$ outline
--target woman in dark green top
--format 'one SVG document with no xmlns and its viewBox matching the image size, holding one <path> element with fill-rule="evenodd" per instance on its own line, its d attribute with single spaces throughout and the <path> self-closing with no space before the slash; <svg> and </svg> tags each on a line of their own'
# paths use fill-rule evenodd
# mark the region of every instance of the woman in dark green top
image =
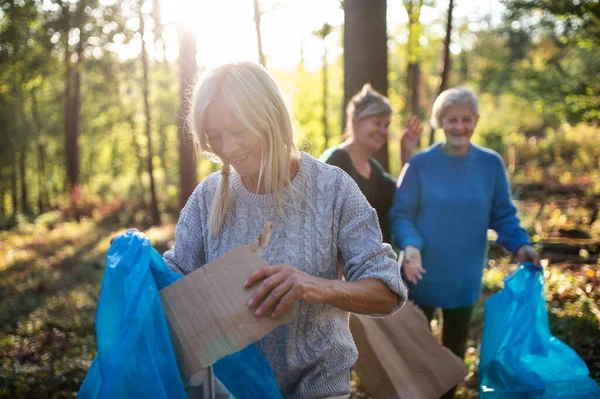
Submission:
<svg viewBox="0 0 600 399">
<path fill-rule="evenodd" d="M 327 149 L 319 159 L 324 162 L 340 167 L 353 178 L 371 205 L 376 210 L 383 236 L 383 241 L 392 243 L 388 220 L 388 213 L 393 201 L 396 186 L 396 182 L 371 155 L 378 150 L 387 142 L 392 109 L 387 98 L 371 88 L 370 84 L 365 84 L 360 92 L 353 97 L 347 106 L 347 124 L 344 142 L 338 146 Z M 421 124 L 417 117 L 413 116 L 408 119 L 401 141 L 401 164 L 406 163 L 414 152 L 421 134 Z"/>
</svg>

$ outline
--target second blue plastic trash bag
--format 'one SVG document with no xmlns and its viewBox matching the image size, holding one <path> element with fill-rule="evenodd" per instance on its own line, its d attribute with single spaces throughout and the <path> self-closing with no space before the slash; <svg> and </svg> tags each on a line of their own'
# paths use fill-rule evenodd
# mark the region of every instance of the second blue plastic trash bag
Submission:
<svg viewBox="0 0 600 399">
<path fill-rule="evenodd" d="M 159 294 L 159 290 L 183 277 L 170 270 L 158 252 L 152 248 L 148 239 L 141 233 L 128 232 L 118 237 L 107 252 L 107 263 L 102 284 L 96 318 L 97 355 L 92 364 L 77 397 L 87 399 L 140 398 L 148 399 L 187 398 L 179 372 Z M 216 362 L 213 367 L 217 376 L 229 391 L 238 399 L 251 399 L 255 398 L 276 399 L 281 398 L 269 363 L 253 344 Z"/>
<path fill-rule="evenodd" d="M 533 398 L 540 399 L 563 398 L 600 398 L 600 387 L 589 376 L 589 371 L 585 363 L 572 348 L 550 334 L 545 300 L 543 271 L 529 263 L 521 265 L 505 279 L 505 287 L 486 301 L 484 312 L 484 325 L 478 374 L 481 398 L 491 399 L 510 398 Z"/>
</svg>

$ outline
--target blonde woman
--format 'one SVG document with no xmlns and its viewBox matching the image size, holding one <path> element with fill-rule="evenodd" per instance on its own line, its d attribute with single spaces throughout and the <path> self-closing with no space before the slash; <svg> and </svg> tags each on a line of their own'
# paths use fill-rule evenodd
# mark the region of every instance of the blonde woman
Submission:
<svg viewBox="0 0 600 399">
<path fill-rule="evenodd" d="M 339 167 L 351 176 L 357 184 L 369 202 L 377 212 L 384 242 L 392 242 L 388 219 L 388 213 L 393 202 L 396 185 L 395 179 L 385 172 L 383 167 L 371 156 L 387 142 L 392 112 L 392 108 L 387 98 L 373 89 L 370 84 L 365 84 L 359 93 L 353 96 L 346 109 L 347 119 L 345 141 L 340 145 L 329 148 L 321 155 L 320 160 L 329 164 Z M 401 140 L 401 164 L 406 163 L 411 158 L 420 138 L 422 129 L 420 120 L 415 116 L 411 116 L 407 121 Z"/>
<path fill-rule="evenodd" d="M 291 118 L 276 82 L 260 65 L 243 62 L 221 66 L 205 74 L 195 88 L 193 103 L 193 127 L 201 149 L 217 157 L 223 165 L 221 172 L 211 174 L 198 185 L 180 215 L 173 247 L 163 255 L 172 270 L 186 274 L 224 254 L 234 247 L 257 239 L 267 221 L 274 225 L 269 244 L 261 255 L 271 264 L 248 278 L 246 286 L 260 285 L 248 304 L 258 317 L 278 317 L 293 305 L 297 315 L 294 321 L 275 330 L 257 343 L 271 364 L 282 395 L 287 398 L 347 398 L 350 393 L 350 368 L 357 360 L 357 353 L 348 325 L 349 312 L 380 315 L 390 314 L 403 305 L 406 295 L 391 246 L 382 242 L 376 213 L 366 200 L 353 180 L 341 170 L 319 162 L 306 153 L 299 153 L 294 144 Z M 344 281 L 338 277 L 338 252 L 342 260 Z"/>
</svg>

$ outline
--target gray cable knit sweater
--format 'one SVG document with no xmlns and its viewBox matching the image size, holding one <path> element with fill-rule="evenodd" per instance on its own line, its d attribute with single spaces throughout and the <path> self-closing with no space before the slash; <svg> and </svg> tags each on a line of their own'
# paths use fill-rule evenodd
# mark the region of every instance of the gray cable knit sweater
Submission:
<svg viewBox="0 0 600 399">
<path fill-rule="evenodd" d="M 266 222 L 272 221 L 274 226 L 269 245 L 263 250 L 262 255 L 270 264 L 289 264 L 309 274 L 328 279 L 340 279 L 337 266 L 338 250 L 343 260 L 343 276 L 349 282 L 373 277 L 384 282 L 400 296 L 396 310 L 403 305 L 406 296 L 395 254 L 388 244 L 383 244 L 375 210 L 371 207 L 353 180 L 341 169 L 321 163 L 303 152 L 299 171 L 291 184 L 303 193 L 304 199 L 299 202 L 298 212 L 290 212 L 286 218 L 279 218 L 273 196 L 250 193 L 244 186 L 239 175 L 232 172 L 230 181 L 231 189 L 230 203 L 222 231 L 217 237 L 210 237 L 207 230 L 208 214 L 221 177 L 220 173 L 211 174 L 198 185 L 182 211 L 176 228 L 175 245 L 163 255 L 167 263 L 174 271 L 187 274 L 242 244 L 256 240 Z M 350 394 L 350 368 L 357 359 L 357 352 L 349 328 L 349 313 L 327 304 L 313 304 L 297 301 L 295 305 L 297 319 L 276 329 L 259 341 L 258 345 L 272 365 L 281 393 L 285 398 L 308 399 Z M 283 196 L 290 203 L 289 188 Z"/>
</svg>

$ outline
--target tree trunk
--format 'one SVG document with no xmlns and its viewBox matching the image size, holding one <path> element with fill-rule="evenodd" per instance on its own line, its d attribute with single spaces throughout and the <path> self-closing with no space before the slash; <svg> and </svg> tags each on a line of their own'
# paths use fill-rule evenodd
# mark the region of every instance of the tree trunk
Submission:
<svg viewBox="0 0 600 399">
<path fill-rule="evenodd" d="M 21 192 L 21 202 L 22 212 L 26 214 L 31 214 L 31 207 L 29 206 L 28 195 L 27 182 L 26 161 L 26 157 L 27 147 L 25 143 L 21 147 L 19 162 L 19 169 Z"/>
<path fill-rule="evenodd" d="M 162 170 L 165 177 L 165 183 L 166 185 L 167 167 L 167 154 L 166 156 L 167 150 L 167 134 L 165 128 L 166 126 L 162 123 L 160 123 L 158 128 L 159 140 L 159 152 L 160 166 Z"/>
<path fill-rule="evenodd" d="M 38 138 L 37 144 L 38 160 L 38 206 L 40 214 L 44 213 L 46 209 L 47 190 L 45 184 L 46 175 L 45 168 L 45 153 L 43 145 Z"/>
<path fill-rule="evenodd" d="M 263 67 L 266 67 L 266 60 L 264 55 L 262 46 L 261 27 L 261 14 L 259 5 L 258 0 L 253 0 L 254 6 L 254 16 L 255 28 L 257 39 L 258 60 Z"/>
<path fill-rule="evenodd" d="M 18 211 L 18 194 L 17 171 L 17 165 L 16 154 L 12 151 L 12 158 L 11 177 L 10 175 L 11 181 L 11 187 L 12 207 L 13 217 L 15 217 Z"/>
<path fill-rule="evenodd" d="M 141 153 L 141 149 L 137 141 L 136 128 L 133 112 L 128 117 L 128 121 L 130 125 L 132 134 L 132 144 L 134 152 L 138 161 L 137 174 L 138 179 L 138 183 L 140 190 L 140 196 L 143 208 L 146 208 L 145 195 L 145 189 L 142 178 L 144 161 L 143 157 Z"/>
<path fill-rule="evenodd" d="M 461 82 L 465 82 L 468 80 L 469 76 L 469 54 L 468 52 L 463 50 L 460 54 L 460 70 Z"/>
<path fill-rule="evenodd" d="M 409 114 L 421 117 L 421 113 L 420 106 L 421 102 L 420 95 L 420 82 L 421 78 L 420 69 L 420 57 L 419 52 L 420 44 L 419 42 L 421 34 L 420 15 L 423 4 L 423 0 L 404 0 L 404 5 L 409 18 L 409 35 L 407 43 L 407 56 L 408 60 L 407 71 L 407 80 L 408 96 L 407 101 Z"/>
<path fill-rule="evenodd" d="M 5 180 L 4 167 L 0 167 L 0 215 L 4 217 L 6 215 L 5 200 Z"/>
<path fill-rule="evenodd" d="M 34 88 L 31 92 L 33 119 L 36 127 L 37 135 L 36 143 L 37 153 L 37 164 L 38 186 L 38 203 L 39 213 L 43 214 L 45 211 L 47 203 L 46 201 L 48 197 L 46 184 L 45 157 L 45 151 L 42 140 L 42 133 L 43 125 L 40 117 L 35 90 Z"/>
<path fill-rule="evenodd" d="M 421 116 L 420 107 L 421 100 L 420 99 L 420 82 L 421 78 L 420 69 L 420 65 L 419 61 L 414 63 L 409 63 L 407 71 L 407 86 L 409 89 L 409 99 L 408 103 L 409 107 L 409 114 L 414 115 Z"/>
<path fill-rule="evenodd" d="M 386 0 L 344 0 L 343 4 L 345 17 L 344 30 L 344 110 L 352 96 L 360 90 L 365 83 L 371 83 L 373 88 L 386 96 L 388 88 L 387 74 L 388 72 L 387 59 L 386 2 Z M 373 156 L 380 162 L 384 169 L 389 171 L 387 143 Z M 344 113 L 344 125 L 345 123 L 345 111 Z"/>
<path fill-rule="evenodd" d="M 322 72 L 322 105 L 323 111 L 322 118 L 324 141 L 324 149 L 328 149 L 329 145 L 328 114 L 328 62 L 327 60 L 328 52 L 326 40 L 331 31 L 331 27 L 329 24 L 325 23 L 319 33 L 323 43 Z"/>
<path fill-rule="evenodd" d="M 327 70 L 328 66 L 327 61 L 327 51 L 326 46 L 324 41 L 324 49 L 322 71 L 323 85 L 322 89 L 323 93 L 322 104 L 323 110 L 322 119 L 324 139 L 324 147 L 325 149 L 329 147 L 328 142 L 329 142 L 328 119 L 328 79 Z"/>
<path fill-rule="evenodd" d="M 66 155 L 66 164 L 68 184 L 71 194 L 71 201 L 75 216 L 78 219 L 77 203 L 79 195 L 79 162 L 78 143 L 80 98 L 80 82 L 83 52 L 83 40 L 78 41 L 76 53 L 77 59 L 73 64 L 71 61 L 72 54 L 69 48 L 68 39 L 71 26 L 70 25 L 71 16 L 67 5 L 63 5 L 64 34 L 65 40 L 64 48 L 65 50 L 65 121 L 66 141 L 65 145 Z"/>
<path fill-rule="evenodd" d="M 451 66 L 450 49 L 452 25 L 453 0 L 449 0 L 446 31 L 446 36 L 444 42 L 443 58 L 440 67 L 441 72 L 440 73 L 440 84 L 437 91 L 436 97 L 444 91 L 448 86 L 449 74 Z M 433 144 L 435 140 L 435 129 L 431 128 L 430 130 L 429 145 Z"/>
<path fill-rule="evenodd" d="M 141 58 L 143 74 L 143 83 L 142 81 L 144 103 L 145 119 L 145 130 L 147 138 L 147 169 L 150 181 L 151 206 L 150 210 L 153 224 L 160 224 L 160 214 L 159 214 L 155 183 L 153 171 L 153 155 L 152 146 L 151 123 L 151 114 L 149 100 L 149 93 L 148 58 L 146 50 L 146 44 L 144 40 L 145 28 L 145 23 L 144 16 L 142 12 L 142 0 L 141 0 L 139 5 L 140 31 L 142 38 Z"/>
<path fill-rule="evenodd" d="M 152 17 L 154 21 L 154 34 L 155 46 L 159 41 L 162 48 L 163 58 L 163 64 L 168 74 L 170 70 L 168 61 L 166 56 L 167 52 L 167 46 L 166 42 L 163 37 L 163 29 L 164 27 L 162 23 L 161 13 L 160 6 L 160 0 L 152 0 L 153 7 L 152 10 Z"/>
<path fill-rule="evenodd" d="M 178 140 L 179 160 L 180 182 L 180 196 L 179 207 L 182 209 L 195 188 L 197 183 L 197 178 L 194 145 L 191 136 L 193 134 L 188 123 L 190 108 L 189 104 L 190 100 L 188 93 L 191 93 L 192 87 L 193 76 L 196 72 L 196 39 L 193 33 L 183 26 L 179 26 L 180 73 L 180 108 L 178 124 Z"/>
</svg>

